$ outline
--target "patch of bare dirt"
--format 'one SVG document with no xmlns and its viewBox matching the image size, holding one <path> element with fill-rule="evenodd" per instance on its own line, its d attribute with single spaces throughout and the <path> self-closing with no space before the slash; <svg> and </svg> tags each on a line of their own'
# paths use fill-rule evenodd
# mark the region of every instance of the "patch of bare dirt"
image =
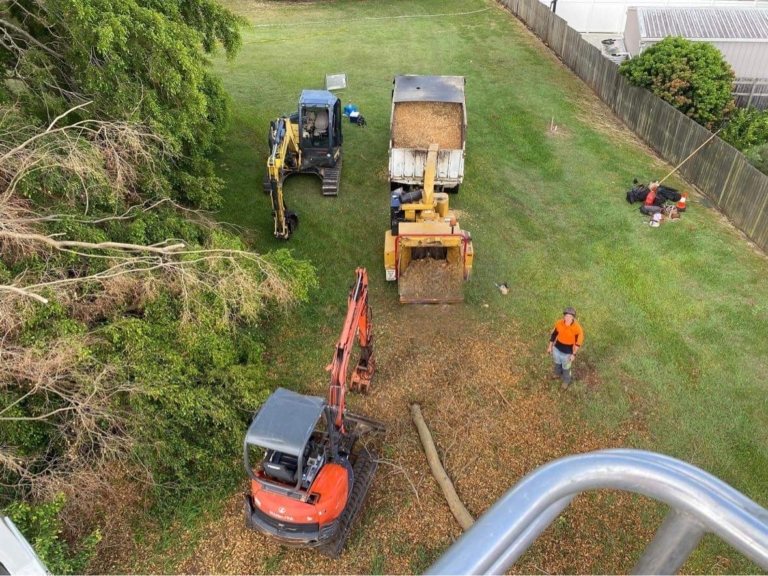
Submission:
<svg viewBox="0 0 768 576">
<path fill-rule="evenodd" d="M 398 148 L 408 148 L 427 149 L 433 143 L 437 143 L 441 149 L 458 149 L 462 148 L 461 139 L 461 129 L 463 121 L 463 113 L 461 104 L 455 103 L 431 102 L 403 102 L 395 104 L 393 132 L 393 147 Z"/>
<path fill-rule="evenodd" d="M 566 393 L 559 392 L 559 383 L 548 381 L 550 357 L 536 358 L 531 369 L 531 352 L 523 347 L 513 326 L 502 331 L 478 322 L 464 305 L 397 306 L 375 316 L 377 373 L 370 396 L 349 395 L 349 410 L 384 421 L 389 427 L 385 439 L 374 446 L 382 460 L 365 505 L 340 559 L 334 562 L 310 550 L 287 549 L 244 527 L 241 494 L 232 495 L 223 517 L 210 522 L 204 531 L 208 534 L 173 572 L 194 574 L 297 573 L 342 574 L 382 572 L 394 574 L 422 572 L 461 532 L 430 472 L 408 409 L 411 403 L 419 402 L 447 471 L 469 511 L 477 517 L 523 476 L 543 464 L 562 456 L 604 448 L 624 446 L 628 435 L 646 434 L 640 413 L 603 436 L 578 423 L 573 414 L 600 384 L 595 368 L 583 363 L 576 384 Z M 518 573 L 627 572 L 651 535 L 641 520 L 646 504 L 638 497 L 612 492 L 584 494 L 551 526 L 513 570 Z M 319 378 L 306 392 L 323 395 L 325 381 Z"/>
</svg>

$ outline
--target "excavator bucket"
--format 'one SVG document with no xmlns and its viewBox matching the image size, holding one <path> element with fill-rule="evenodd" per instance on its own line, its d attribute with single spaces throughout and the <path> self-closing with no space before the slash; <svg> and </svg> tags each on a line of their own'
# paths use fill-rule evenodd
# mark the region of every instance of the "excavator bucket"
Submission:
<svg viewBox="0 0 768 576">
<path fill-rule="evenodd" d="M 368 360 L 360 359 L 352 374 L 350 386 L 350 390 L 364 394 L 368 394 L 375 371 L 375 361 L 373 357 Z"/>
</svg>

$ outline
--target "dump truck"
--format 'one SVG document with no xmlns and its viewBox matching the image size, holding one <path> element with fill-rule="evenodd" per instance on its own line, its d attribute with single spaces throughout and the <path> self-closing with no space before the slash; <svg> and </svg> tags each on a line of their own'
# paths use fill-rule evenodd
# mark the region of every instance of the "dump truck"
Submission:
<svg viewBox="0 0 768 576">
<path fill-rule="evenodd" d="M 397 75 L 394 79 L 391 116 L 389 156 L 389 179 L 391 192 L 402 187 L 406 192 L 416 188 L 423 189 L 429 146 L 436 143 L 439 148 L 435 173 L 434 192 L 457 193 L 463 180 L 467 121 L 464 87 L 466 78 L 459 76 Z"/>
</svg>

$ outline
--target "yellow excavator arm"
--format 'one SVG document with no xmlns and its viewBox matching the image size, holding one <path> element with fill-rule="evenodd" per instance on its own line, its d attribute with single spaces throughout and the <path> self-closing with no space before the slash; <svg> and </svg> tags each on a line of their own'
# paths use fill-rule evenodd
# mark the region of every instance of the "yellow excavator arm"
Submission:
<svg viewBox="0 0 768 576">
<path fill-rule="evenodd" d="M 267 166 L 274 223 L 274 231 L 275 237 L 287 240 L 298 225 L 298 218 L 295 212 L 288 210 L 284 202 L 283 189 L 284 176 L 283 171 L 287 161 L 297 166 L 301 164 L 301 151 L 298 140 L 298 129 L 288 118 L 282 117 L 271 124 L 269 140 L 271 145 L 271 151 L 267 161 Z"/>
</svg>

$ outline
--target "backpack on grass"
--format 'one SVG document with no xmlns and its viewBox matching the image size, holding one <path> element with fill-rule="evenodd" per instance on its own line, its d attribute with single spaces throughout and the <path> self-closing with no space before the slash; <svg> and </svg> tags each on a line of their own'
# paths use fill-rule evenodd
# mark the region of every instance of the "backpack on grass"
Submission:
<svg viewBox="0 0 768 576">
<path fill-rule="evenodd" d="M 647 215 L 651 215 L 662 212 L 662 208 L 660 206 L 652 205 L 643 205 L 639 208 L 641 213 Z"/>
<path fill-rule="evenodd" d="M 649 190 L 642 184 L 638 184 L 626 193 L 626 200 L 631 204 L 638 202 L 644 202 L 649 192 Z"/>
<path fill-rule="evenodd" d="M 661 197 L 664 201 L 677 202 L 681 199 L 681 195 L 676 189 L 662 186 L 659 187 L 656 193 L 657 197 Z"/>
</svg>

